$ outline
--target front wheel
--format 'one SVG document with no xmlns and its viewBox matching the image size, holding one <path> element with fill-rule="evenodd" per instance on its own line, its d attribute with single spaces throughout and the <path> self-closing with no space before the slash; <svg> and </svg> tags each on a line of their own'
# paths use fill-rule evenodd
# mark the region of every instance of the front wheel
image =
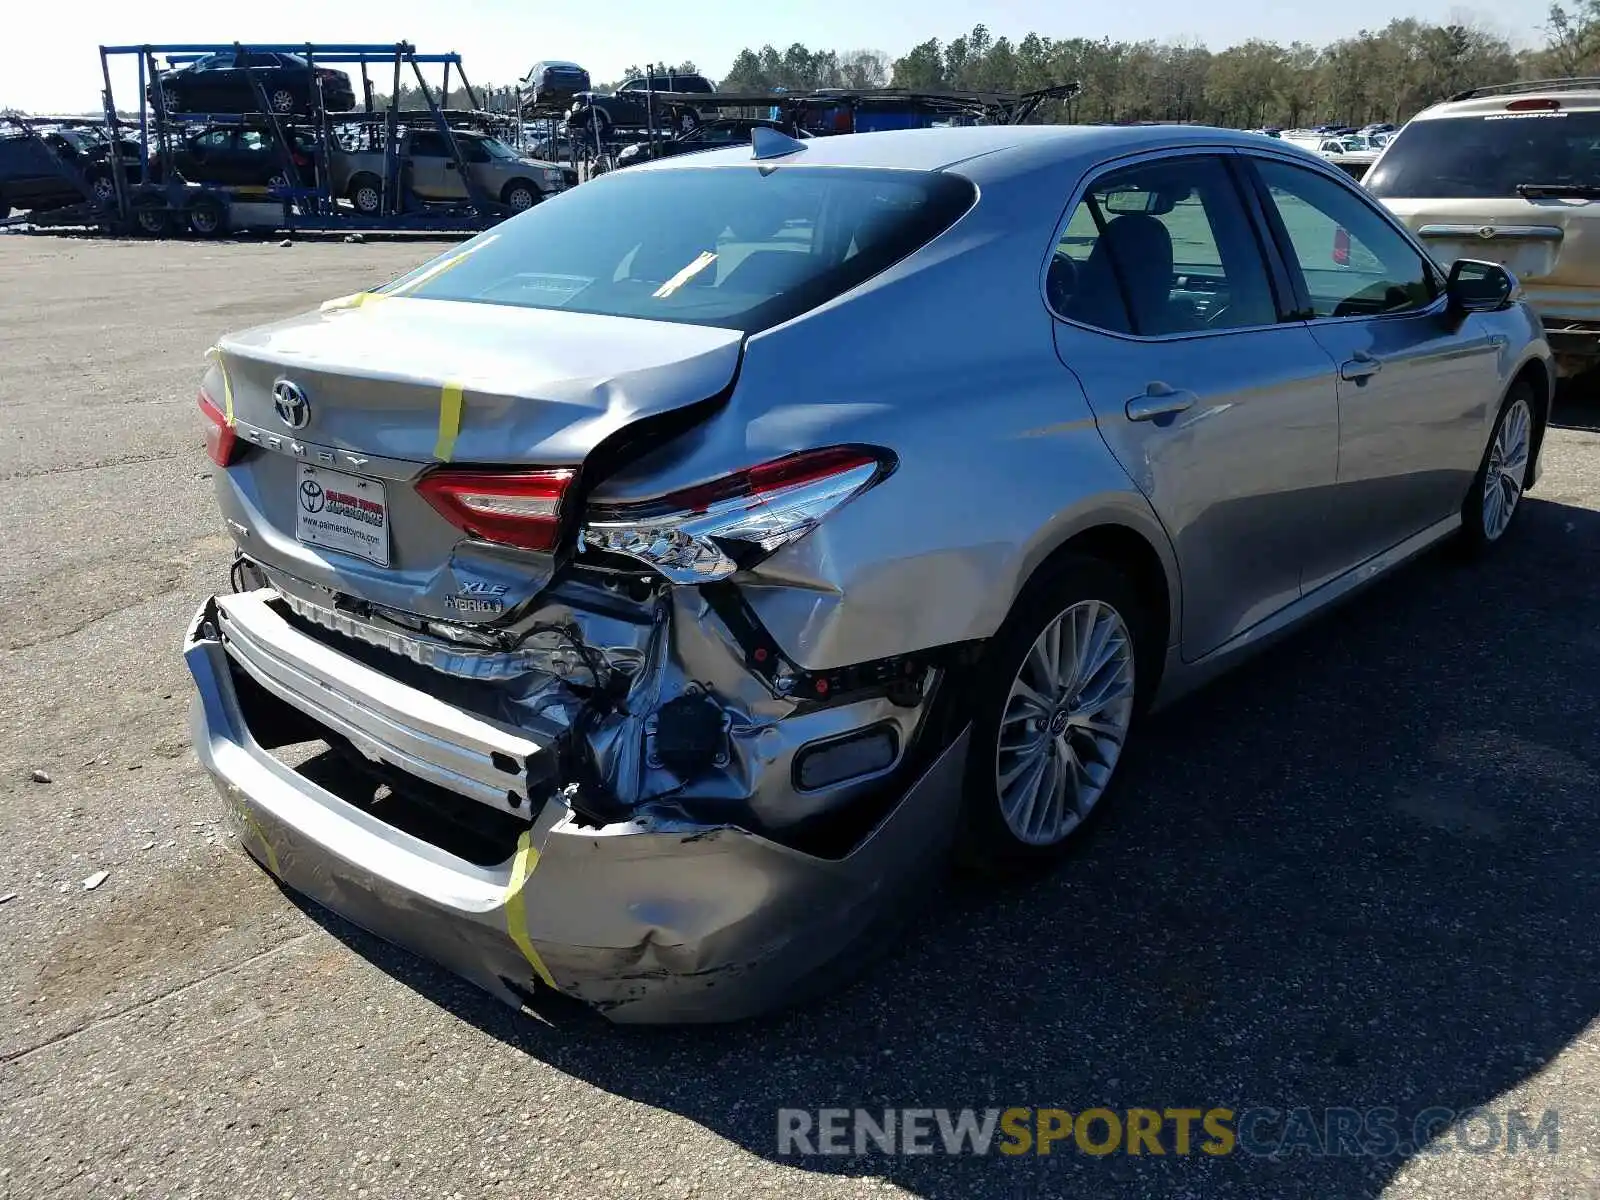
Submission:
<svg viewBox="0 0 1600 1200">
<path fill-rule="evenodd" d="M 1522 507 L 1521 499 L 1532 478 L 1535 429 L 1532 386 L 1520 381 L 1509 392 L 1500 412 L 1483 459 L 1462 508 L 1463 541 L 1470 552 L 1482 553 L 1503 540 L 1515 517 Z"/>
<path fill-rule="evenodd" d="M 276 88 L 269 95 L 269 102 L 273 111 L 278 114 L 283 115 L 293 114 L 297 106 L 295 93 L 290 88 Z"/>
<path fill-rule="evenodd" d="M 1069 558 L 1046 568 L 1047 574 L 1031 582 L 989 648 L 975 684 L 972 739 L 965 786 L 966 827 L 962 857 L 981 865 L 1058 856 L 1099 808 L 1116 776 L 1133 724 L 1139 699 L 1141 654 L 1148 648 L 1143 604 L 1127 578 L 1113 566 L 1093 558 Z"/>
<path fill-rule="evenodd" d="M 92 173 L 88 178 L 89 189 L 94 203 L 105 210 L 114 207 L 116 203 L 116 183 L 108 171 Z"/>
<path fill-rule="evenodd" d="M 520 213 L 535 206 L 543 197 L 535 185 L 526 180 L 516 179 L 507 184 L 503 190 L 501 199 L 513 212 Z"/>
</svg>

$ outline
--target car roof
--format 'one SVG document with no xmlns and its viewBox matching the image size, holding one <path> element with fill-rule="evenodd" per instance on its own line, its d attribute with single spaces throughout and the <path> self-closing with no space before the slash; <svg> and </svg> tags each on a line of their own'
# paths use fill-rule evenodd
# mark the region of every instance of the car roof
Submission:
<svg viewBox="0 0 1600 1200">
<path fill-rule="evenodd" d="M 1536 112 L 1525 102 L 1550 100 L 1556 102 L 1559 110 L 1593 111 L 1600 108 L 1600 86 L 1587 87 L 1562 87 L 1545 90 L 1536 89 L 1518 90 L 1441 102 L 1417 114 L 1412 120 L 1422 120 L 1469 116 L 1482 116 L 1522 110 Z"/>
<path fill-rule="evenodd" d="M 797 165 L 867 167 L 937 171 L 983 159 L 986 174 L 1021 173 L 1043 163 L 1078 156 L 1091 161 L 1165 147 L 1218 146 L 1260 150 L 1266 148 L 1262 135 L 1202 126 L 1118 126 L 1008 125 L 896 130 L 805 139 L 805 151 L 771 162 Z M 751 162 L 751 150 L 746 147 L 733 147 L 693 156 L 693 164 L 675 158 L 643 165 L 643 169 L 697 169 Z"/>
</svg>

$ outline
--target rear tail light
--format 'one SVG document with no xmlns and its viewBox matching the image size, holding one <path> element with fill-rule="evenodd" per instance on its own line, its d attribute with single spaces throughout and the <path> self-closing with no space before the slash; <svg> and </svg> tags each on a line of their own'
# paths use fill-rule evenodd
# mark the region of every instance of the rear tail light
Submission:
<svg viewBox="0 0 1600 1200">
<path fill-rule="evenodd" d="M 582 546 L 627 556 L 643 562 L 674 583 L 692 584 L 721 580 L 809 534 L 825 517 L 890 474 L 897 462 L 886 450 L 863 447 L 837 447 L 793 454 L 651 501 L 592 509 L 581 533 Z"/>
<path fill-rule="evenodd" d="M 227 467 L 238 457 L 238 451 L 235 430 L 223 411 L 215 402 L 209 393 L 202 387 L 198 394 L 198 406 L 206 421 L 204 436 L 207 455 L 218 466 Z"/>
<path fill-rule="evenodd" d="M 554 550 L 559 538 L 561 504 L 575 472 L 570 469 L 516 472 L 464 471 L 437 471 L 423 477 L 417 484 L 417 492 L 452 525 L 481 540 L 540 551 Z"/>
<path fill-rule="evenodd" d="M 1332 260 L 1335 264 L 1343 266 L 1349 265 L 1350 259 L 1350 236 L 1348 230 L 1341 226 L 1336 228 L 1332 253 Z"/>
</svg>

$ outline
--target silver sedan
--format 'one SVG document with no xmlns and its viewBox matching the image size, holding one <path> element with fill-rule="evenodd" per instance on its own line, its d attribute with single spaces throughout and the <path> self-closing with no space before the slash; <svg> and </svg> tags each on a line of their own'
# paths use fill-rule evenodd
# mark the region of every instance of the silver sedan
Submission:
<svg viewBox="0 0 1600 1200">
<path fill-rule="evenodd" d="M 199 395 L 222 515 L 239 546 L 233 591 L 207 602 L 188 633 L 195 742 L 251 855 L 291 887 L 520 1006 L 562 991 L 621 1021 L 727 1020 L 793 1001 L 859 963 L 924 895 L 950 853 L 997 865 L 1057 855 L 1113 796 L 1143 716 L 1444 537 L 1480 554 L 1506 538 L 1535 479 L 1553 381 L 1549 350 L 1512 277 L 1493 264 L 1459 262 L 1446 275 L 1378 205 L 1316 156 L 1260 137 L 1194 128 L 996 127 L 898 132 L 799 141 L 758 129 L 753 146 L 647 164 L 559 196 L 380 288 L 219 342 Z"/>
</svg>

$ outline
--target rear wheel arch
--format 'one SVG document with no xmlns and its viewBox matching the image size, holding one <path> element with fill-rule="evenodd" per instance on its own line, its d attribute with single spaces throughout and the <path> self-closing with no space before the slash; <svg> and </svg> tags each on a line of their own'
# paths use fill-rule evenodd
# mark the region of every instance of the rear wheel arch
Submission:
<svg viewBox="0 0 1600 1200">
<path fill-rule="evenodd" d="M 1091 558 L 1105 563 L 1125 575 L 1145 604 L 1142 620 L 1148 632 L 1148 645 L 1141 647 L 1142 669 L 1141 694 L 1152 696 L 1165 660 L 1165 653 L 1179 626 L 1179 595 L 1175 569 L 1147 535 L 1128 524 L 1108 521 L 1078 529 L 1057 544 L 1035 564 L 1013 602 L 1014 610 L 1041 587 L 1047 587 L 1063 565 L 1075 559 Z"/>
</svg>

